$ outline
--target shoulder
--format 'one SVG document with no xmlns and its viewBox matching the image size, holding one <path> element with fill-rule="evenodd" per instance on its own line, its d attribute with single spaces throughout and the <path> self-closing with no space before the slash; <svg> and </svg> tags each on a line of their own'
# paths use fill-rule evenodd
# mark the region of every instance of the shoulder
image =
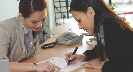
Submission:
<svg viewBox="0 0 133 72">
<path fill-rule="evenodd" d="M 121 26 L 118 24 L 119 23 L 115 21 L 117 20 L 110 18 L 104 18 L 104 26 L 109 29 L 118 29 L 118 28 L 122 29 Z"/>
<path fill-rule="evenodd" d="M 115 23 L 116 23 L 114 19 L 110 18 L 104 18 L 104 24 L 107 25 L 107 24 L 110 25 L 111 23 L 111 25 Z"/>
<path fill-rule="evenodd" d="M 116 22 L 116 20 L 109 18 L 105 18 L 104 25 L 104 29 L 105 33 L 109 35 L 110 37 L 111 35 L 116 37 L 116 36 L 120 37 L 118 36 L 131 35 L 133 35 L 133 33 L 130 29 L 126 28 L 123 28 L 125 27 L 121 25 L 123 24 L 118 24 L 120 23 Z M 126 37 L 127 36 L 125 36 L 125 37 Z"/>
<path fill-rule="evenodd" d="M 15 17 L 12 17 L 14 18 L 11 18 L 1 21 L 0 24 L 1 25 L 8 27 L 8 26 L 12 26 L 12 25 L 17 23 L 17 19 L 19 18 Z"/>
<path fill-rule="evenodd" d="M 0 27 L 9 31 L 15 28 L 18 22 L 18 17 L 12 17 L 14 18 L 10 18 L 0 22 Z"/>
</svg>

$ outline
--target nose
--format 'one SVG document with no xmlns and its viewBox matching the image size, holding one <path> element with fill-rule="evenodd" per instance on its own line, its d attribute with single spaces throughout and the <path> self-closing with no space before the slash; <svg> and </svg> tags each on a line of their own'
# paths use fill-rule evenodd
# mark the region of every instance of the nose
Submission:
<svg viewBox="0 0 133 72">
<path fill-rule="evenodd" d="M 78 22 L 79 29 L 82 29 L 81 23 L 80 25 Z"/>
<path fill-rule="evenodd" d="M 43 23 L 41 20 L 39 23 L 38 21 L 38 25 L 37 23 L 36 27 L 41 27 Z"/>
</svg>

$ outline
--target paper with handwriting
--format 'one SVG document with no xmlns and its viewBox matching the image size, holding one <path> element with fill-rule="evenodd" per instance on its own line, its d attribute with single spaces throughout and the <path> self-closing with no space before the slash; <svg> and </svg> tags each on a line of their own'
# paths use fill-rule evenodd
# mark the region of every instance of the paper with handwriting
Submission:
<svg viewBox="0 0 133 72">
<path fill-rule="evenodd" d="M 67 65 L 67 63 L 64 58 L 56 57 L 52 57 L 54 58 L 51 58 L 47 60 L 40 62 L 38 63 L 42 63 L 48 61 L 60 67 L 62 69 L 59 71 L 64 72 L 70 72 L 82 66 L 82 64 L 85 64 L 87 62 L 76 62 L 76 63 L 71 65 Z"/>
</svg>

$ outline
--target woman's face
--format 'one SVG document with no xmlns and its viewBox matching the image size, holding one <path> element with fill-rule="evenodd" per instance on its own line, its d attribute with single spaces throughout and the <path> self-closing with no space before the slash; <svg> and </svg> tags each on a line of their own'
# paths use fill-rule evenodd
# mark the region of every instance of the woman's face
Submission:
<svg viewBox="0 0 133 72">
<path fill-rule="evenodd" d="M 76 11 L 71 11 L 72 15 L 77 22 L 78 22 L 79 28 L 84 30 L 90 34 L 88 35 L 93 35 L 94 33 L 94 17 L 95 13 L 94 10 L 93 10 L 90 8 L 89 7 L 87 13 Z"/>
<path fill-rule="evenodd" d="M 46 22 L 47 13 L 47 9 L 42 10 L 44 11 L 37 11 L 32 14 L 27 18 L 24 18 L 22 15 L 21 17 L 23 21 L 25 26 L 33 31 L 39 31 L 44 23 Z"/>
</svg>

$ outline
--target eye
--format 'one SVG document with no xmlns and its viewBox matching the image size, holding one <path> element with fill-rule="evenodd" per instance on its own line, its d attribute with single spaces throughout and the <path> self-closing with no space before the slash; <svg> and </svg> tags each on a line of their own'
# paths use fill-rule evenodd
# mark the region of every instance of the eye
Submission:
<svg viewBox="0 0 133 72">
<path fill-rule="evenodd" d="M 77 20 L 77 22 L 81 22 L 81 20 Z"/>
<path fill-rule="evenodd" d="M 31 23 L 36 24 L 38 22 L 33 22 Z"/>
</svg>

